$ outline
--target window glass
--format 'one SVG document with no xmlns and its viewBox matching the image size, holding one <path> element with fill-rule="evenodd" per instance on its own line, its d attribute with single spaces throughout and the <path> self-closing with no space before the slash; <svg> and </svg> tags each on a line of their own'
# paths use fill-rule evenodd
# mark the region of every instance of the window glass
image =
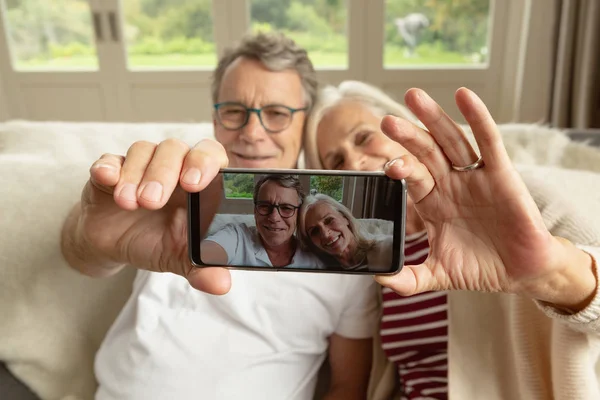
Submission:
<svg viewBox="0 0 600 400">
<path fill-rule="evenodd" d="M 217 61 L 213 31 L 212 0 L 122 0 L 125 25 L 124 32 L 127 45 L 128 66 L 135 69 L 144 68 L 179 68 L 202 67 L 213 69 Z"/>
<path fill-rule="evenodd" d="M 488 60 L 489 24 L 490 0 L 386 0 L 385 24 L 384 65 L 387 68 L 416 66 L 463 65 L 481 66 L 487 65 Z"/>
<path fill-rule="evenodd" d="M 338 201 L 342 201 L 343 191 L 344 186 L 343 184 L 344 180 L 344 176 L 311 176 L 310 181 L 310 194 L 322 193 L 327 195 L 333 198 Z"/>
<path fill-rule="evenodd" d="M 254 174 L 242 174 L 244 173 L 237 174 L 223 173 L 225 197 L 228 199 L 252 199 L 255 183 Z"/>
<path fill-rule="evenodd" d="M 291 38 L 308 52 L 311 59 L 316 68 L 325 68 L 338 69 L 347 68 L 348 64 L 347 14 L 346 0 L 251 0 L 251 22 L 253 32 L 266 32 L 274 30 L 281 31 Z"/>
<path fill-rule="evenodd" d="M 98 61 L 94 42 L 92 18 L 88 2 L 84 0 L 3 0 L 6 12 L 5 19 L 7 27 L 8 40 L 14 68 L 18 70 L 81 70 L 98 69 Z"/>
</svg>

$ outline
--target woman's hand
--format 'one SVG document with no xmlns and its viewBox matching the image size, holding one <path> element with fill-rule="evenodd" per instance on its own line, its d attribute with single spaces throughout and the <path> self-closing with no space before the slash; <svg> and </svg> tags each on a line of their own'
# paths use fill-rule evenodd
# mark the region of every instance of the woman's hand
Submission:
<svg viewBox="0 0 600 400">
<path fill-rule="evenodd" d="M 399 274 L 389 277 L 376 277 L 379 282 L 405 296 L 431 290 L 465 290 L 514 293 L 524 295 L 577 311 L 590 301 L 595 291 L 596 283 L 591 257 L 566 240 L 552 236 L 545 226 L 536 204 L 509 159 L 496 124 L 483 102 L 472 91 L 462 88 L 456 92 L 456 103 L 473 131 L 484 165 L 467 171 L 454 170 L 453 166 L 462 167 L 475 163 L 478 157 L 458 125 L 422 90 L 410 89 L 405 96 L 406 104 L 428 129 L 424 130 L 405 120 L 387 116 L 382 122 L 382 130 L 412 153 L 386 165 L 387 176 L 406 179 L 409 193 L 418 213 L 425 223 L 430 243 L 430 254 L 422 265 L 405 266 Z"/>
</svg>

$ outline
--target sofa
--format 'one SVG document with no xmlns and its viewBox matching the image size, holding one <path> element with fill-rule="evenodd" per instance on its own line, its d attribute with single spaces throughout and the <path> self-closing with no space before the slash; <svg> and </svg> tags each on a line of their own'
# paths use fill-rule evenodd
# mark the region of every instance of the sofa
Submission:
<svg viewBox="0 0 600 400">
<path fill-rule="evenodd" d="M 172 124 L 76 123 L 11 121 L 0 125 L 0 398 L 11 400 L 46 399 L 75 400 L 92 398 L 96 385 L 92 369 L 94 356 L 107 330 L 129 295 L 135 269 L 127 268 L 115 276 L 107 279 L 94 279 L 80 275 L 68 267 L 61 254 L 59 245 L 62 222 L 72 206 L 78 200 L 92 162 L 104 153 L 124 153 L 130 144 L 137 140 L 159 141 L 175 136 L 192 145 L 203 138 L 212 137 L 212 123 Z M 529 165 L 543 165 L 573 170 L 585 170 L 594 174 L 600 174 L 600 144 L 600 132 L 559 131 L 536 125 L 510 124 L 501 127 L 508 152 L 515 163 Z M 600 205 L 600 188 L 575 188 L 588 205 Z M 375 343 L 375 371 L 384 362 Z"/>
</svg>

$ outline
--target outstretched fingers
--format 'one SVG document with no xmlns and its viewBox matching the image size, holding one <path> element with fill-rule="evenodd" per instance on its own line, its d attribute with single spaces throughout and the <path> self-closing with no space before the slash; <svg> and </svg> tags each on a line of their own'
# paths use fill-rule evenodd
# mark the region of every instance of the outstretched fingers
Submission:
<svg viewBox="0 0 600 400">
<path fill-rule="evenodd" d="M 407 120 L 391 116 L 385 116 L 381 123 L 381 129 L 386 135 L 403 146 L 423 164 L 424 164 L 436 181 L 441 179 L 446 176 L 450 168 L 450 163 L 439 145 L 429 133 Z"/>
<path fill-rule="evenodd" d="M 456 103 L 472 130 L 487 169 L 501 168 L 512 164 L 503 143 L 498 127 L 488 109 L 481 99 L 475 93 L 465 88 L 461 88 L 456 91 L 455 97 Z"/>
<path fill-rule="evenodd" d="M 463 166 L 471 164 L 477 160 L 478 156 L 472 147 L 460 126 L 443 110 L 441 106 L 430 97 L 426 92 L 421 89 L 414 88 L 407 91 L 405 95 L 405 100 L 406 104 L 428 130 L 445 155 L 454 166 Z"/>
</svg>

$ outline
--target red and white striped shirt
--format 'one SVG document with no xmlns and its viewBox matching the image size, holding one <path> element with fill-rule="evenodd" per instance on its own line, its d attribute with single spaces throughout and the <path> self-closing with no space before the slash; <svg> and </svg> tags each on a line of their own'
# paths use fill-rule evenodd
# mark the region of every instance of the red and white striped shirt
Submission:
<svg viewBox="0 0 600 400">
<path fill-rule="evenodd" d="M 394 362 L 397 366 L 404 399 L 448 399 L 448 375 L 447 345 L 448 339 L 447 292 L 429 292 L 407 297 L 400 296 L 388 288 L 383 288 L 383 313 L 380 332 L 383 348 L 389 360 Z M 405 245 L 405 265 L 419 264 L 425 261 L 430 250 L 426 232 L 406 236 Z"/>
</svg>

